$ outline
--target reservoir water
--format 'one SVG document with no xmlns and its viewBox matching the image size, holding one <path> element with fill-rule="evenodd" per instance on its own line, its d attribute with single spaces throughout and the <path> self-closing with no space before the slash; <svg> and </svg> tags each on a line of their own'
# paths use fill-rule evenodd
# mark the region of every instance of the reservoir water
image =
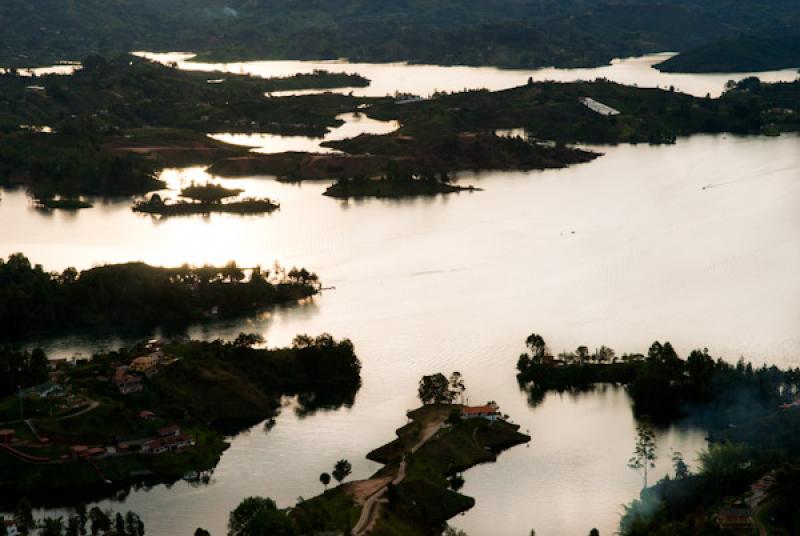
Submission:
<svg viewBox="0 0 800 536">
<path fill-rule="evenodd" d="M 634 423 L 625 391 L 610 386 L 579 395 L 550 395 L 533 408 L 516 384 L 514 365 L 529 332 L 542 333 L 553 350 L 609 345 L 619 353 L 644 351 L 654 339 L 670 340 L 683 356 L 696 347 L 708 347 L 716 357 L 800 366 L 800 233 L 800 136 L 742 137 L 719 135 L 682 138 L 675 145 L 598 147 L 604 156 L 590 163 L 559 170 L 462 174 L 457 181 L 482 187 L 485 191 L 411 200 L 342 202 L 321 195 L 329 182 L 282 183 L 269 176 L 220 181 L 281 202 L 282 210 L 266 216 L 219 215 L 161 220 L 132 213 L 129 200 L 97 202 L 95 208 L 77 213 L 43 213 L 34 209 L 24 191 L 4 191 L 0 207 L 0 255 L 20 251 L 50 270 L 136 260 L 162 265 L 238 262 L 242 266 L 281 264 L 313 268 L 332 289 L 300 306 L 284 308 L 246 320 L 196 327 L 192 337 L 232 337 L 242 331 L 261 332 L 271 345 L 287 344 L 295 334 L 327 332 L 352 339 L 363 364 L 363 385 L 352 407 L 299 417 L 289 403 L 270 430 L 260 425 L 234 438 L 208 486 L 192 486 L 184 482 L 131 493 L 125 503 L 111 507 L 140 512 L 151 535 L 183 536 L 200 526 L 224 535 L 228 512 L 249 495 L 271 496 L 283 507 L 322 491 L 317 476 L 342 457 L 354 462 L 354 478 L 368 477 L 377 467 L 364 454 L 393 437 L 394 429 L 405 423 L 404 412 L 416 406 L 416 383 L 423 374 L 458 370 L 464 375 L 471 403 L 493 400 L 534 438 L 528 447 L 513 448 L 496 462 L 467 471 L 464 492 L 478 499 L 475 508 L 452 522 L 473 536 L 494 535 L 584 535 L 594 526 L 607 535 L 615 531 L 621 506 L 637 496 L 642 479 L 625 466 L 633 447 Z M 659 431 L 658 478 L 668 472 L 671 449 L 682 451 L 692 466 L 698 450 L 705 446 L 704 431 L 677 426 Z M 41 342 L 55 355 L 69 355 L 124 343 L 72 338 Z M 164 171 L 171 189 L 208 176 L 202 168 Z M 411 79 L 416 66 L 375 67 L 397 70 L 396 79 Z M 469 79 L 467 87 L 494 86 L 494 77 Z"/>
<path fill-rule="evenodd" d="M 348 88 L 336 91 L 362 96 L 387 96 L 399 91 L 427 97 L 438 91 L 457 91 L 482 88 L 497 90 L 523 85 L 529 77 L 537 81 L 548 80 L 566 82 L 604 78 L 620 83 L 645 87 L 675 88 L 679 91 L 697 96 L 718 96 L 723 90 L 726 82 L 732 79 L 737 80 L 754 75 L 766 82 L 791 81 L 798 77 L 798 69 L 792 69 L 755 73 L 663 73 L 652 67 L 674 55 L 666 53 L 614 60 L 607 66 L 577 69 L 545 68 L 527 70 L 484 67 L 423 65 L 412 65 L 400 63 L 382 64 L 351 63 L 346 61 L 312 62 L 306 61 L 259 61 L 224 63 L 193 62 L 194 54 L 177 52 L 169 53 L 136 52 L 141 56 L 165 63 L 175 63 L 180 69 L 207 71 L 218 71 L 267 77 L 289 76 L 296 73 L 309 73 L 317 69 L 339 72 L 357 73 L 371 80 L 371 84 L 364 88 Z M 283 92 L 294 94 L 299 92 Z"/>
</svg>

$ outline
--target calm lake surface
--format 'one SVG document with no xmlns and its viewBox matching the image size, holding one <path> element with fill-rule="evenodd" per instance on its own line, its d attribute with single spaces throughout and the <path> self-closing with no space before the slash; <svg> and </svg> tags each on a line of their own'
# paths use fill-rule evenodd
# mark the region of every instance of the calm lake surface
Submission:
<svg viewBox="0 0 800 536">
<path fill-rule="evenodd" d="M 459 370 L 465 377 L 470 403 L 497 400 L 504 412 L 534 436 L 531 443 L 502 454 L 497 462 L 468 470 L 464 492 L 478 499 L 475 508 L 452 522 L 473 536 L 498 535 L 584 535 L 595 526 L 605 535 L 614 533 L 622 505 L 637 496 L 642 480 L 625 466 L 633 445 L 634 425 L 625 391 L 608 387 L 579 395 L 549 395 L 534 408 L 516 385 L 514 365 L 529 332 L 540 332 L 555 351 L 607 344 L 619 353 L 645 351 L 653 339 L 670 340 L 682 355 L 707 345 L 716 357 L 800 366 L 800 139 L 796 134 L 774 138 L 721 135 L 681 138 L 676 145 L 600 147 L 605 156 L 591 163 L 560 170 L 462 174 L 458 180 L 486 190 L 421 200 L 344 202 L 321 196 L 329 182 L 286 184 L 265 176 L 219 181 L 281 201 L 282 210 L 263 217 L 220 215 L 160 220 L 130 212 L 130 200 L 97 203 L 93 209 L 76 213 L 36 211 L 23 191 L 4 191 L 0 207 L 0 255 L 21 251 L 50 270 L 136 260 L 165 265 L 237 262 L 244 267 L 275 262 L 313 268 L 332 289 L 300 306 L 279 309 L 252 319 L 194 328 L 192 337 L 227 338 L 246 330 L 264 334 L 270 345 L 287 345 L 296 334 L 327 332 L 352 339 L 363 364 L 363 385 L 353 406 L 300 418 L 288 404 L 269 432 L 261 424 L 234 438 L 208 486 L 193 487 L 183 482 L 132 493 L 124 503 L 106 505 L 140 512 L 151 535 L 186 536 L 199 526 L 224 535 L 228 512 L 248 495 L 272 496 L 283 507 L 322 491 L 317 476 L 342 457 L 353 461 L 355 479 L 368 477 L 379 466 L 364 459 L 367 452 L 394 437 L 394 429 L 405 423 L 404 412 L 416 406 L 416 384 L 422 374 Z M 703 430 L 675 427 L 659 431 L 659 465 L 652 478 L 666 474 L 671 450 L 680 450 L 691 463 L 705 443 Z M 53 355 L 84 353 L 124 342 L 71 338 L 42 342 Z M 201 167 L 163 172 L 173 193 L 183 184 L 208 177 Z M 412 80 L 420 66 L 374 66 L 395 73 L 396 80 Z M 317 63 L 259 62 L 263 64 L 294 63 L 286 73 L 316 69 Z M 493 86 L 495 77 L 473 78 L 465 87 Z M 413 91 L 424 94 L 430 83 L 425 79 Z M 693 84 L 711 86 L 703 74 Z"/>
<path fill-rule="evenodd" d="M 401 63 L 379 64 L 352 63 L 345 61 L 318 62 L 298 61 L 262 61 L 223 63 L 207 63 L 190 61 L 195 55 L 181 52 L 165 53 L 136 52 L 141 56 L 165 63 L 175 62 L 181 70 L 218 71 L 267 77 L 288 76 L 297 73 L 308 73 L 318 69 L 339 72 L 357 73 L 371 80 L 370 86 L 363 88 L 348 88 L 335 91 L 362 96 L 380 96 L 393 95 L 396 91 L 407 92 L 427 97 L 437 91 L 457 91 L 482 88 L 497 90 L 524 85 L 530 76 L 537 81 L 547 80 L 569 82 L 580 80 L 592 80 L 601 77 L 620 83 L 645 87 L 674 87 L 679 91 L 698 96 L 709 94 L 713 97 L 720 95 L 727 80 L 739 80 L 753 74 L 768 82 L 789 81 L 798 78 L 798 69 L 792 69 L 755 73 L 662 73 L 652 67 L 674 55 L 667 53 L 613 60 L 610 65 L 594 68 L 573 69 L 545 68 L 530 70 L 459 66 L 411 65 Z M 319 91 L 278 92 L 273 95 L 311 93 Z"/>
</svg>

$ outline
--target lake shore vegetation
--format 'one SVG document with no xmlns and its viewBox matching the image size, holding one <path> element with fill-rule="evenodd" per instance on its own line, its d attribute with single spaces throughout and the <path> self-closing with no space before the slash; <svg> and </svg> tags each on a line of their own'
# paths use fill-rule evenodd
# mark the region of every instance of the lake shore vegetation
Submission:
<svg viewBox="0 0 800 536">
<path fill-rule="evenodd" d="M 79 272 L 71 267 L 60 273 L 46 272 L 42 266 L 32 264 L 23 254 L 15 254 L 0 263 L 0 341 L 20 340 L 44 335 L 97 332 L 113 332 L 142 333 L 158 327 L 170 330 L 181 330 L 192 324 L 216 318 L 231 318 L 249 314 L 275 305 L 293 303 L 316 294 L 320 287 L 318 276 L 303 269 L 286 270 L 280 267 L 272 271 L 256 267 L 246 270 L 232 262 L 222 268 L 213 266 L 164 268 L 135 263 L 99 266 Z"/>
</svg>

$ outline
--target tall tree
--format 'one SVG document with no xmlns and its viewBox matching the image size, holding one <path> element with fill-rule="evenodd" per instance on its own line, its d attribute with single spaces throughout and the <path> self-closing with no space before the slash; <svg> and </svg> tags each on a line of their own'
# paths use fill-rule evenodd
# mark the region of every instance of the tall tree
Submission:
<svg viewBox="0 0 800 536">
<path fill-rule="evenodd" d="M 344 480 L 350 475 L 352 471 L 352 467 L 349 461 L 343 459 L 336 462 L 332 475 L 335 480 L 340 483 Z"/>
<path fill-rule="evenodd" d="M 459 397 L 459 399 L 463 404 L 463 396 L 466 389 L 463 377 L 460 372 L 455 371 L 451 375 L 449 379 L 449 390 L 453 393 L 453 397 Z"/>
<path fill-rule="evenodd" d="M 295 536 L 297 532 L 293 522 L 286 512 L 279 510 L 273 499 L 256 497 L 250 497 L 243 500 L 236 509 L 231 512 L 229 517 L 228 536 Z"/>
<path fill-rule="evenodd" d="M 526 337 L 526 346 L 531 350 L 532 356 L 537 361 L 544 357 L 546 353 L 547 349 L 546 343 L 541 335 L 534 333 Z"/>
<path fill-rule="evenodd" d="M 643 472 L 643 479 L 644 483 L 643 488 L 647 488 L 648 474 L 648 470 L 655 467 L 656 453 L 656 444 L 655 435 L 649 423 L 645 422 L 641 422 L 636 426 L 637 436 L 633 454 L 628 463 L 628 467 L 634 470 Z"/>
<path fill-rule="evenodd" d="M 689 470 L 688 466 L 684 461 L 682 453 L 677 451 L 673 451 L 672 456 L 672 461 L 675 474 L 675 478 L 679 479 L 687 477 L 689 474 Z"/>
<path fill-rule="evenodd" d="M 418 395 L 420 399 L 424 404 L 443 403 L 452 403 L 455 394 L 450 390 L 450 384 L 447 378 L 441 372 L 433 375 L 425 376 L 420 380 L 418 391 Z"/>
</svg>

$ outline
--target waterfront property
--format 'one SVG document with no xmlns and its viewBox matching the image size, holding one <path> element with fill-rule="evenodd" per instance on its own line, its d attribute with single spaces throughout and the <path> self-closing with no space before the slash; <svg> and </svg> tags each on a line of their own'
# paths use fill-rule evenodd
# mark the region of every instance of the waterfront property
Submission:
<svg viewBox="0 0 800 536">
<path fill-rule="evenodd" d="M 467 419 L 478 418 L 494 421 L 500 418 L 499 406 L 492 402 L 482 406 L 465 406 L 461 408 L 461 413 L 462 417 Z"/>
</svg>

